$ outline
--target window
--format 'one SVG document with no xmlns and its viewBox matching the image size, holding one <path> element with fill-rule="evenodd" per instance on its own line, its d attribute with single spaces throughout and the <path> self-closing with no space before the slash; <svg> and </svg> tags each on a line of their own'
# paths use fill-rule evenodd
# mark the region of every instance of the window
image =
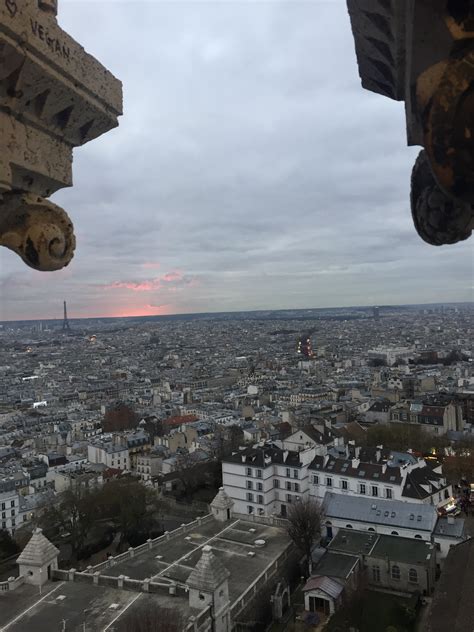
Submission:
<svg viewBox="0 0 474 632">
<path fill-rule="evenodd" d="M 286 468 L 286 477 L 290 477 L 291 474 L 290 469 L 291 468 Z"/>
<path fill-rule="evenodd" d="M 366 485 L 364 484 L 359 484 L 359 493 L 363 495 L 367 494 L 366 493 Z"/>
<path fill-rule="evenodd" d="M 447 499 L 449 498 L 449 492 L 446 488 L 446 490 L 444 490 L 444 498 Z"/>
<path fill-rule="evenodd" d="M 392 489 L 388 488 L 385 489 L 385 494 L 387 499 L 392 499 Z"/>
<path fill-rule="evenodd" d="M 15 507 L 15 501 L 11 501 L 11 507 Z"/>
<path fill-rule="evenodd" d="M 291 488 L 291 483 L 290 481 L 286 481 L 286 489 L 290 491 L 291 491 L 292 487 Z"/>
<path fill-rule="evenodd" d="M 12 509 L 11 512 L 11 516 L 15 516 L 15 509 Z"/>
<path fill-rule="evenodd" d="M 417 534 L 413 537 L 416 539 L 422 539 L 422 536 L 418 534 Z"/>
<path fill-rule="evenodd" d="M 378 495 L 378 487 L 376 486 L 372 486 L 371 488 L 371 492 L 373 497 L 377 497 Z"/>
<path fill-rule="evenodd" d="M 275 488 L 279 488 L 280 487 L 280 483 L 279 479 L 274 479 L 273 481 L 273 485 Z"/>
<path fill-rule="evenodd" d="M 263 478 L 263 474 L 262 470 L 258 469 L 257 470 L 256 472 L 257 478 Z"/>
<path fill-rule="evenodd" d="M 293 502 L 292 501 L 292 496 L 289 494 L 287 494 L 286 497 L 286 501 L 289 503 Z"/>
<path fill-rule="evenodd" d="M 293 478 L 294 478 L 298 479 L 299 477 L 299 473 L 297 469 L 294 469 L 293 472 Z"/>
<path fill-rule="evenodd" d="M 259 491 L 263 491 L 263 484 L 259 482 L 257 484 L 257 490 Z"/>
<path fill-rule="evenodd" d="M 264 499 L 263 495 L 258 495 L 258 504 L 262 504 L 264 503 Z"/>
<path fill-rule="evenodd" d="M 343 490 L 347 490 L 348 488 L 348 481 L 346 480 L 341 480 L 341 487 Z"/>
<path fill-rule="evenodd" d="M 4 510 L 5 510 L 5 505 L 4 501 L 1 505 L 1 509 Z"/>
<path fill-rule="evenodd" d="M 372 573 L 373 581 L 376 582 L 380 582 L 380 570 L 379 566 L 373 566 L 372 569 Z"/>
<path fill-rule="evenodd" d="M 348 529 L 352 529 L 354 527 L 350 524 L 346 524 L 346 528 Z"/>
<path fill-rule="evenodd" d="M 332 487 L 332 478 L 328 477 L 326 477 L 326 484 L 328 487 Z"/>
<path fill-rule="evenodd" d="M 294 483 L 294 491 L 297 493 L 299 493 L 300 489 L 300 487 L 298 483 Z"/>
<path fill-rule="evenodd" d="M 253 489 L 253 482 L 248 480 L 246 482 L 246 486 L 249 490 Z"/>
<path fill-rule="evenodd" d="M 412 568 L 410 569 L 409 570 L 409 582 L 414 583 L 418 583 L 418 579 L 417 570 Z"/>
<path fill-rule="evenodd" d="M 314 475 L 313 478 L 313 483 L 317 485 L 319 484 L 319 477 L 318 475 Z"/>
<path fill-rule="evenodd" d="M 12 527 L 15 527 L 16 525 L 16 523 L 15 519 L 12 519 Z"/>
<path fill-rule="evenodd" d="M 247 510 L 248 514 L 252 514 L 253 512 L 253 506 L 247 506 Z"/>
<path fill-rule="evenodd" d="M 392 579 L 399 581 L 400 579 L 400 570 L 399 566 L 395 565 L 391 567 L 391 575 Z"/>
<path fill-rule="evenodd" d="M 253 502 L 253 494 L 251 493 L 247 493 L 247 501 L 252 502 Z"/>
<path fill-rule="evenodd" d="M 396 531 L 393 531 L 392 530 L 391 535 L 397 536 L 400 534 Z"/>
<path fill-rule="evenodd" d="M 246 470 L 246 476 L 252 476 L 252 469 L 247 467 Z"/>
</svg>

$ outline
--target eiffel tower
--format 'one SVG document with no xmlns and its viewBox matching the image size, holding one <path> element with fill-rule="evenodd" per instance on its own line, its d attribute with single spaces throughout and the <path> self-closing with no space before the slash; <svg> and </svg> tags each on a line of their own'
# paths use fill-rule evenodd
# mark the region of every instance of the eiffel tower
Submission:
<svg viewBox="0 0 474 632">
<path fill-rule="evenodd" d="M 67 310 L 66 301 L 64 301 L 64 314 L 62 328 L 63 331 L 70 331 L 71 329 L 68 319 L 67 314 Z"/>
</svg>

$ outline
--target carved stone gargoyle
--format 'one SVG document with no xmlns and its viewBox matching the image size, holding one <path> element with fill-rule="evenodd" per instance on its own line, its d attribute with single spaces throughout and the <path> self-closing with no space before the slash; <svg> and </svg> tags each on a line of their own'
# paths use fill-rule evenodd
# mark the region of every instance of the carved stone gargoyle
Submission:
<svg viewBox="0 0 474 632">
<path fill-rule="evenodd" d="M 57 25 L 57 0 L 0 0 L 0 244 L 16 252 L 30 266 L 38 270 L 57 270 L 67 265 L 73 257 L 75 246 L 73 224 L 64 210 L 46 199 L 60 188 L 72 186 L 73 149 L 90 141 L 117 126 L 122 110 L 122 85 L 117 79 Z"/>
<path fill-rule="evenodd" d="M 451 244 L 469 238 L 474 227 L 474 0 L 347 0 L 354 36 L 360 76 L 364 88 L 396 100 L 405 101 L 408 139 L 408 145 L 421 145 L 424 149 L 420 154 L 413 169 L 411 199 L 412 214 L 417 231 L 424 240 L 433 245 Z"/>
</svg>

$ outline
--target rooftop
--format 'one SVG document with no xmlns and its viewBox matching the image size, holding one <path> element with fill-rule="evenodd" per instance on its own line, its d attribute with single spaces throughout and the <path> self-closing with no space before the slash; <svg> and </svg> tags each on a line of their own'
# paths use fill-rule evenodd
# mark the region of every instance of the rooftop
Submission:
<svg viewBox="0 0 474 632">
<path fill-rule="evenodd" d="M 394 500 L 387 500 L 355 497 L 338 494 L 326 493 L 324 498 L 325 514 L 327 518 L 342 518 L 347 520 L 412 529 L 420 532 L 424 531 L 433 532 L 437 519 L 437 513 L 435 507 L 431 505 L 418 503 L 412 503 Z"/>
<path fill-rule="evenodd" d="M 201 558 L 204 547 L 210 546 L 216 562 L 229 572 L 229 592 L 232 605 L 249 586 L 290 544 L 285 529 L 239 520 L 224 523 L 208 518 L 200 524 L 196 523 L 184 533 L 171 536 L 169 541 L 161 540 L 150 549 L 135 555 L 101 570 L 102 575 L 116 577 L 123 575 L 133 579 L 152 578 L 154 582 L 164 578 L 184 585 Z M 186 616 L 194 614 L 189 607 L 188 598 L 182 591 L 173 596 L 165 591 L 149 595 L 145 593 L 119 589 L 108 585 L 95 585 L 81 581 L 70 582 L 48 582 L 43 588 L 43 597 L 38 596 L 38 587 L 24 585 L 8 593 L 8 600 L 2 599 L 2 624 L 10 624 L 7 632 L 48 632 L 61 629 L 62 620 L 67 619 L 67 632 L 82 632 L 85 619 L 88 632 L 103 632 L 115 627 L 116 632 L 124 630 L 122 614 L 142 607 L 149 600 L 157 600 L 165 607 L 176 607 Z M 255 547 L 255 540 L 265 540 L 265 547 Z"/>
<path fill-rule="evenodd" d="M 426 564 L 433 554 L 434 551 L 432 543 L 417 539 L 399 537 L 395 537 L 387 535 L 380 535 L 371 553 L 371 557 L 382 558 L 408 564 Z"/>
</svg>

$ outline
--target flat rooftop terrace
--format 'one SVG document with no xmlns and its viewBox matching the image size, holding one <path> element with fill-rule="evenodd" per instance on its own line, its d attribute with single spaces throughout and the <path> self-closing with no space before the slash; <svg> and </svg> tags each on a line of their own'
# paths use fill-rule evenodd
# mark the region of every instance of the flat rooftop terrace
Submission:
<svg viewBox="0 0 474 632">
<path fill-rule="evenodd" d="M 150 546 L 138 547 L 134 555 L 99 565 L 86 574 L 76 573 L 74 581 L 47 582 L 40 597 L 38 587 L 24 585 L 11 592 L 0 592 L 0 632 L 50 632 L 63 629 L 63 620 L 66 620 L 66 632 L 83 632 L 84 621 L 88 632 L 125 632 L 124 615 L 144 607 L 147 602 L 158 602 L 161 606 L 178 608 L 184 616 L 197 615 L 199 611 L 192 611 L 189 607 L 187 594 L 182 590 L 171 596 L 165 589 L 155 593 L 139 592 L 142 580 L 149 579 L 153 582 L 174 583 L 184 586 L 188 577 L 201 557 L 203 546 L 210 545 L 213 552 L 230 572 L 229 584 L 230 604 L 235 604 L 254 581 L 283 554 L 290 545 L 290 541 L 284 528 L 240 520 L 232 520 L 222 523 L 208 517 L 200 524 L 194 523 L 170 533 L 169 540 L 161 538 Z M 117 579 L 121 576 L 140 581 L 136 590 L 117 588 Z M 99 585 L 93 583 L 93 572 L 100 570 Z M 265 540 L 265 546 L 256 545 L 255 540 Z"/>
</svg>

